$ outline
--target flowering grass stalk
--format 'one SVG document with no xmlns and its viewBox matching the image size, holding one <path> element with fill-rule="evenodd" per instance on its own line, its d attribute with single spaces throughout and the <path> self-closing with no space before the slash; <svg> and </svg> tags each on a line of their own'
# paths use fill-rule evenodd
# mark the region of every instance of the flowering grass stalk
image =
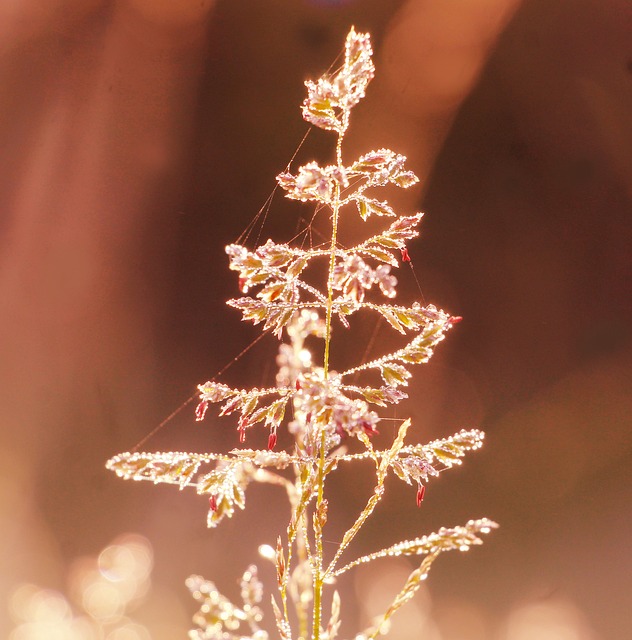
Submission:
<svg viewBox="0 0 632 640">
<path fill-rule="evenodd" d="M 245 506 L 246 489 L 251 482 L 269 483 L 285 489 L 292 513 L 284 535 L 279 535 L 275 548 L 264 546 L 260 553 L 275 562 L 278 594 L 271 603 L 281 640 L 300 639 L 333 640 L 340 628 L 340 598 L 335 591 L 328 621 L 324 623 L 323 591 L 341 575 L 359 564 L 394 556 L 419 556 L 421 560 L 378 623 L 356 635 L 358 639 L 373 638 L 386 631 L 390 617 L 417 592 L 433 561 L 445 550 L 465 550 L 482 542 L 480 536 L 498 525 L 485 518 L 402 542 L 342 564 L 341 558 L 385 494 L 385 480 L 391 472 L 416 489 L 416 505 L 421 505 L 428 480 L 461 463 L 463 455 L 480 447 L 485 434 L 473 428 L 424 445 L 404 442 L 412 421 L 403 420 L 389 449 L 377 450 L 372 441 L 381 418 L 377 410 L 403 401 L 413 365 L 428 363 L 435 347 L 459 319 L 431 305 L 392 305 L 398 282 L 390 270 L 410 260 L 406 243 L 417 237 L 422 214 L 398 215 L 388 202 L 375 198 L 374 191 L 388 185 L 407 189 L 419 180 L 405 165 L 405 157 L 386 148 L 368 152 L 348 165 L 343 162 L 343 143 L 353 107 L 362 99 L 374 73 L 370 36 L 351 30 L 346 39 L 344 62 L 336 72 L 306 83 L 308 95 L 302 106 L 304 120 L 336 135 L 335 164 L 324 166 L 312 162 L 276 177 L 288 198 L 314 204 L 316 211 L 330 212 L 331 237 L 324 245 L 304 247 L 270 241 L 251 250 L 237 243 L 226 247 L 231 269 L 238 272 L 241 297 L 227 301 L 244 317 L 281 339 L 276 387 L 240 389 L 212 380 L 200 385 L 196 419 L 203 420 L 210 404 L 220 404 L 219 415 L 236 414 L 240 446 L 226 454 L 160 453 L 125 453 L 110 459 L 107 466 L 123 478 L 192 487 L 209 498 L 208 527 L 213 527 Z M 202 607 L 193 620 L 198 627 L 189 633 L 193 640 L 252 638 L 266 640 L 269 634 L 261 628 L 263 589 L 253 565 L 242 574 L 242 604 L 236 606 L 222 596 L 213 583 L 195 575 L 186 582 Z M 331 341 L 335 320 L 348 330 L 350 317 L 360 311 L 373 312 L 406 338 L 401 348 L 338 373 L 330 368 Z M 341 465 L 366 461 L 375 467 L 375 488 L 331 557 L 324 553 L 323 540 L 331 497 L 326 492 L 328 476 Z M 338 242 L 339 219 L 343 212 L 366 221 L 371 215 L 392 219 L 380 232 L 349 248 Z M 267 449 L 244 448 L 244 441 L 257 424 L 267 430 Z M 322 365 L 315 363 L 305 345 L 315 339 L 324 340 Z M 283 423 L 293 437 L 293 447 L 277 451 L 277 433 Z M 318 283 L 318 263 L 325 263 L 326 281 Z"/>
</svg>

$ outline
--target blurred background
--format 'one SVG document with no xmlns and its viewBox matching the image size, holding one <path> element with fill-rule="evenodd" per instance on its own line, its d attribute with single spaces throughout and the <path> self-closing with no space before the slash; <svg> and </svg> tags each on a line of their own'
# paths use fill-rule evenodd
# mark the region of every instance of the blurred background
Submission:
<svg viewBox="0 0 632 640">
<path fill-rule="evenodd" d="M 431 572 L 427 590 L 402 612 L 391 637 L 439 640 L 626 640 L 632 637 L 632 515 L 631 511 L 632 319 L 632 3 L 628 0 L 216 0 L 49 0 L 0 3 L 0 602 L 0 636 L 16 639 L 92 637 L 35 625 L 36 619 L 67 620 L 71 606 L 93 617 L 129 614 L 129 602 L 143 602 L 110 640 L 184 639 L 196 606 L 183 584 L 189 573 L 204 574 L 229 596 L 238 594 L 237 580 L 261 544 L 275 541 L 275 516 L 288 517 L 282 497 L 271 489 L 252 488 L 247 510 L 212 532 L 205 528 L 207 500 L 174 488 L 122 482 L 103 467 L 108 457 L 130 449 L 259 334 L 223 304 L 238 291 L 223 250 L 254 219 L 307 129 L 300 116 L 304 79 L 318 77 L 337 56 L 350 26 L 373 33 L 377 74 L 351 123 L 346 158 L 384 146 L 405 154 L 422 185 L 396 197 L 401 211 L 425 210 L 421 237 L 409 249 L 426 300 L 465 318 L 413 380 L 405 413 L 414 419 L 414 438 L 422 442 L 477 425 L 487 431 L 487 444 L 459 469 L 430 484 L 422 508 L 416 510 L 414 491 L 393 481 L 389 498 L 355 551 L 366 551 L 485 515 L 502 524 L 481 549 L 440 559 Z M 343 635 L 350 638 L 396 591 L 413 565 L 387 562 L 363 568 L 343 583 Z M 149 450 L 224 451 L 238 442 L 233 424 L 210 417 L 196 425 L 189 405 L 142 447 Z M 86 599 L 97 556 L 104 576 L 103 559 L 126 557 L 135 588 L 106 612 Z M 230 383 L 257 385 L 274 375 L 275 340 L 270 338 L 225 374 Z M 346 501 L 332 515 L 332 546 L 370 490 L 369 477 L 341 474 Z M 260 240 L 289 238 L 307 209 L 275 197 Z M 332 157 L 331 137 L 313 130 L 295 162 Z M 411 273 L 398 273 L 402 301 L 421 297 Z M 360 331 L 342 336 L 347 351 L 362 355 L 366 341 Z M 261 576 L 273 582 L 273 567 L 261 567 Z M 146 583 L 153 546 L 152 587 Z M 361 233 L 352 219 L 345 233 Z"/>
</svg>

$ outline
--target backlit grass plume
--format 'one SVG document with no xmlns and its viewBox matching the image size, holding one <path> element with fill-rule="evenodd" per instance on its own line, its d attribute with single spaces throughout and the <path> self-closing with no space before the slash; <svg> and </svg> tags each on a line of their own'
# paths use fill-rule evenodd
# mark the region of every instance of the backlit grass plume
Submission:
<svg viewBox="0 0 632 640">
<path fill-rule="evenodd" d="M 405 391 L 414 366 L 428 362 L 436 346 L 459 319 L 431 305 L 394 305 L 397 281 L 391 270 L 410 260 L 406 244 L 417 237 L 422 213 L 401 215 L 375 194 L 386 185 L 407 188 L 419 182 L 402 155 L 387 149 L 372 150 L 348 164 L 343 161 L 343 142 L 353 107 L 363 98 L 374 73 L 370 36 L 351 30 L 347 37 L 343 63 L 337 72 L 306 83 L 308 95 L 302 106 L 304 120 L 336 135 L 335 164 L 322 166 L 313 161 L 276 178 L 288 198 L 307 203 L 331 217 L 331 236 L 322 246 L 279 244 L 271 240 L 253 249 L 234 243 L 226 248 L 232 270 L 236 271 L 242 296 L 228 301 L 243 317 L 281 339 L 276 387 L 240 389 L 212 380 L 200 385 L 196 418 L 202 421 L 210 404 L 219 404 L 219 415 L 235 415 L 240 447 L 225 454 L 157 453 L 124 453 L 109 460 L 108 467 L 124 478 L 191 487 L 209 499 L 208 526 L 213 527 L 245 506 L 247 489 L 251 482 L 269 483 L 285 489 L 291 508 L 291 520 L 281 531 L 274 547 L 264 546 L 261 552 L 276 564 L 278 594 L 272 596 L 272 610 L 281 639 L 333 639 L 340 626 L 341 599 L 334 593 L 331 610 L 323 611 L 323 590 L 335 583 L 336 577 L 362 563 L 400 555 L 417 556 L 420 562 L 377 625 L 356 635 L 357 639 L 372 638 L 385 631 L 389 617 L 417 592 L 433 561 L 444 551 L 475 546 L 496 524 L 488 519 L 472 520 L 464 525 L 440 530 L 343 563 L 351 544 L 384 495 L 386 478 L 392 473 L 413 487 L 412 500 L 421 505 L 428 480 L 458 464 L 468 451 L 480 448 L 485 434 L 477 430 L 462 430 L 452 436 L 422 445 L 405 442 L 412 421 L 403 419 L 391 446 L 381 450 L 373 445 L 372 436 L 377 432 L 383 411 L 407 397 Z M 201 607 L 189 636 L 195 640 L 268 639 L 260 625 L 266 605 L 255 566 L 245 568 L 241 581 L 243 602 L 236 606 L 220 594 L 214 584 L 194 575 L 187 583 Z M 353 315 L 360 311 L 380 317 L 403 336 L 401 348 L 342 371 L 332 371 L 330 364 L 331 339 L 335 324 L 349 331 Z M 323 540 L 329 509 L 336 507 L 337 497 L 326 492 L 328 476 L 340 466 L 364 461 L 375 468 L 375 485 L 365 504 L 333 553 L 324 553 Z M 338 241 L 339 220 L 342 214 L 356 218 L 359 224 L 374 215 L 386 219 L 381 232 L 347 248 Z M 277 451 L 278 432 L 284 425 L 293 437 L 293 446 Z M 314 357 L 305 344 L 322 339 L 322 357 Z M 245 441 L 261 442 L 263 430 L 267 448 L 245 448 Z"/>
</svg>

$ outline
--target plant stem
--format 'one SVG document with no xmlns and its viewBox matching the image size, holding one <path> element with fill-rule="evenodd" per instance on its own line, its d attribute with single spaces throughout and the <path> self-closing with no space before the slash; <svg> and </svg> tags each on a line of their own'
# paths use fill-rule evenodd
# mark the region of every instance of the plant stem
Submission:
<svg viewBox="0 0 632 640">
<path fill-rule="evenodd" d="M 347 530 L 343 537 L 342 541 L 325 573 L 325 578 L 334 572 L 336 565 L 342 554 L 359 531 L 362 526 L 373 512 L 379 501 L 382 497 L 384 492 L 384 483 L 379 481 L 374 492 L 363 510 L 356 520 L 352 527 Z"/>
<path fill-rule="evenodd" d="M 306 515 L 304 512 L 300 517 L 300 522 L 297 528 L 297 533 L 295 543 L 298 557 L 297 566 L 300 566 L 308 562 L 308 551 L 306 545 L 306 536 L 305 529 Z M 299 633 L 299 639 L 307 640 L 308 628 L 309 613 L 307 603 L 302 600 L 300 595 L 295 605 L 295 608 L 298 621 Z M 288 573 L 290 569 L 290 560 L 292 545 L 289 545 L 290 553 L 288 556 Z M 297 483 L 299 480 L 297 472 Z"/>
<path fill-rule="evenodd" d="M 322 591 L 324 582 L 323 573 L 323 553 L 322 532 L 320 526 L 314 526 L 315 531 L 316 565 L 314 579 L 314 600 L 313 619 L 312 640 L 319 640 L 320 634 L 320 626 L 322 615 Z M 326 432 L 323 428 L 321 436 L 320 451 L 317 483 L 318 489 L 317 506 L 313 517 L 317 517 L 320 505 L 322 504 L 324 493 L 324 479 Z"/>
<path fill-rule="evenodd" d="M 331 325 L 333 302 L 333 283 L 336 253 L 337 238 L 341 191 L 340 184 L 336 183 L 334 189 L 332 208 L 332 229 L 329 266 L 327 284 L 327 295 L 324 364 L 324 379 L 328 380 L 331 336 Z M 322 593 L 324 581 L 323 572 L 323 548 L 321 527 L 315 527 L 316 565 L 314 572 L 314 601 L 312 639 L 319 640 L 322 614 Z M 319 463 L 318 468 L 317 487 L 318 493 L 315 514 L 319 513 L 324 497 L 325 460 L 326 456 L 326 432 L 323 428 L 321 435 Z M 336 149 L 336 160 L 338 168 L 342 170 L 342 141 L 345 134 L 339 134 Z"/>
<path fill-rule="evenodd" d="M 325 338 L 324 367 L 324 376 L 325 380 L 328 378 L 331 335 L 331 322 L 333 302 L 333 280 L 335 264 L 338 224 L 340 205 L 340 184 L 336 183 L 334 190 L 334 196 L 332 206 L 332 232 L 330 248 L 330 256 L 327 285 L 327 298 L 326 315 Z M 336 158 L 338 167 L 342 170 L 342 162 L 341 151 L 343 135 L 339 135 L 336 147 Z"/>
</svg>

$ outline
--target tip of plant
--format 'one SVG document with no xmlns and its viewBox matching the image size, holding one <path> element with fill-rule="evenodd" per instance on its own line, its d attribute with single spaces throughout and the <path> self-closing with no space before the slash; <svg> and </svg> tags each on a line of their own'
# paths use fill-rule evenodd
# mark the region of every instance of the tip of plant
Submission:
<svg viewBox="0 0 632 640">
<path fill-rule="evenodd" d="M 277 441 L 277 437 L 276 433 L 273 432 L 269 434 L 268 443 L 268 449 L 271 450 L 275 448 Z"/>
<path fill-rule="evenodd" d="M 419 485 L 419 486 L 416 497 L 416 501 L 417 507 L 420 507 L 424 499 L 425 493 L 425 486 L 423 485 Z"/>
<path fill-rule="evenodd" d="M 400 249 L 402 262 L 411 262 L 411 259 L 409 255 L 408 251 L 406 247 Z"/>
<path fill-rule="evenodd" d="M 449 322 L 451 325 L 460 323 L 463 319 L 461 316 L 452 316 L 449 321 Z"/>
</svg>

